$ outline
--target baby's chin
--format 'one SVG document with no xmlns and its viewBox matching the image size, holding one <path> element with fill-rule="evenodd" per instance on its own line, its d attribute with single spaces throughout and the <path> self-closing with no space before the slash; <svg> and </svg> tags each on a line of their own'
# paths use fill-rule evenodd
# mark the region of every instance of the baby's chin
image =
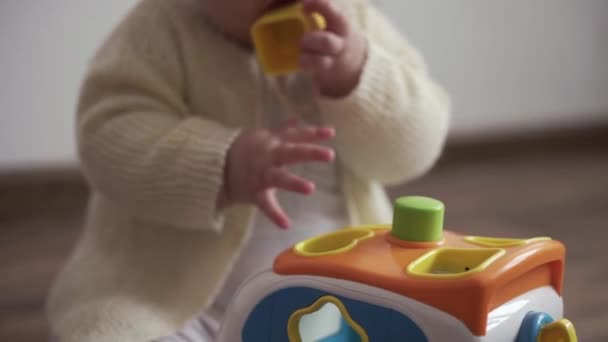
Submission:
<svg viewBox="0 0 608 342">
<path fill-rule="evenodd" d="M 298 2 L 298 0 L 271 0 L 264 10 L 265 13 L 272 10 L 291 4 Z"/>
</svg>

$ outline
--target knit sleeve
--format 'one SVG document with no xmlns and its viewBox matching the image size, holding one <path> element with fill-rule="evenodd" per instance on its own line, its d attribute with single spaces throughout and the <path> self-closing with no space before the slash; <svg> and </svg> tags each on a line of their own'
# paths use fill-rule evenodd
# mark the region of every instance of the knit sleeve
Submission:
<svg viewBox="0 0 608 342">
<path fill-rule="evenodd" d="M 127 210 L 138 220 L 181 228 L 221 231 L 222 216 L 215 206 L 222 187 L 224 163 L 227 152 L 238 130 L 204 119 L 204 113 L 191 113 L 185 100 L 184 79 L 180 57 L 179 38 L 172 26 L 171 9 L 164 5 L 164 0 L 148 0 L 140 3 L 123 21 L 111 35 L 94 58 L 83 85 L 78 107 L 77 126 L 78 147 L 83 171 L 94 190 L 115 203 L 122 209 Z"/>
<path fill-rule="evenodd" d="M 375 8 L 363 1 L 353 1 L 358 6 L 353 9 L 349 19 L 367 36 L 369 49 L 367 60 L 358 85 L 350 95 L 342 99 L 319 98 L 320 107 L 326 121 L 336 127 L 338 154 L 345 165 L 361 178 L 377 180 L 385 184 L 399 183 L 421 175 L 432 166 L 440 154 L 447 134 L 450 107 L 448 96 L 430 77 L 425 64 L 415 49 L 409 46 L 387 19 Z"/>
</svg>

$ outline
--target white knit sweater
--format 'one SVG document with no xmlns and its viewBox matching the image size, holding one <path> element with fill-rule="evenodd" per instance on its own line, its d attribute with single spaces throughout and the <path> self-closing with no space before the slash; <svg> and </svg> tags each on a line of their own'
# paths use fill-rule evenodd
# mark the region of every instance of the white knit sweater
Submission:
<svg viewBox="0 0 608 342">
<path fill-rule="evenodd" d="M 121 23 L 103 45 L 93 60 L 83 86 L 78 108 L 77 133 L 82 166 L 93 192 L 83 235 L 51 292 L 48 309 L 52 331 L 66 342 L 98 341 L 103 342 L 146 341 L 170 334 L 210 303 L 248 237 L 253 208 L 241 205 L 218 213 L 215 200 L 222 187 L 222 176 L 226 152 L 241 127 L 256 126 L 255 110 L 260 104 L 256 96 L 257 82 L 248 64 L 252 52 L 230 41 L 206 24 L 198 7 L 198 0 L 143 0 Z M 305 91 L 293 97 L 294 107 L 316 105 L 326 122 L 337 130 L 336 144 L 344 198 L 352 224 L 384 223 L 390 220 L 391 210 L 381 184 L 392 184 L 412 179 L 430 168 L 440 153 L 448 128 L 449 106 L 447 96 L 432 81 L 421 58 L 399 35 L 380 13 L 362 0 L 334 0 L 369 39 L 369 56 L 359 84 L 352 94 L 342 99 L 326 99 Z M 307 89 L 307 82 L 302 80 L 302 89 Z"/>
</svg>

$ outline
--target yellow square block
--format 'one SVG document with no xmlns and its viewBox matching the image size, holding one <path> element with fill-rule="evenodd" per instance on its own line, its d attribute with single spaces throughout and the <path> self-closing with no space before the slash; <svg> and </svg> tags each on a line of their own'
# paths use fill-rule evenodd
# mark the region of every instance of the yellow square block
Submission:
<svg viewBox="0 0 608 342">
<path fill-rule="evenodd" d="M 303 34 L 310 31 L 322 29 L 326 28 L 326 23 L 323 17 L 316 13 L 311 16 L 304 13 L 301 3 L 297 3 L 274 10 L 268 13 L 257 20 L 252 27 L 251 32 L 258 59 L 265 73 L 272 75 L 277 75 L 286 74 L 298 70 L 298 62 L 300 54 L 299 42 Z"/>
</svg>

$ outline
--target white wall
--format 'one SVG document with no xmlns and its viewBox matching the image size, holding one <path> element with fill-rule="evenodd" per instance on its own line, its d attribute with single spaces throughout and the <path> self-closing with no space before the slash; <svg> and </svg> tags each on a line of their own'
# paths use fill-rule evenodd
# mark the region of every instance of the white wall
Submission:
<svg viewBox="0 0 608 342">
<path fill-rule="evenodd" d="M 1 0 L 0 5 L 0 170 L 33 166 L 54 166 L 74 163 L 73 115 L 77 92 L 87 61 L 103 38 L 118 19 L 133 4 L 135 0 L 106 0 L 102 1 L 84 0 Z"/>
<path fill-rule="evenodd" d="M 608 112 L 608 0 L 517 0 L 503 1 L 469 0 L 452 1 L 438 0 L 374 0 L 425 55 L 433 73 L 451 93 L 454 101 L 453 134 L 463 136 L 500 131 L 509 131 L 595 120 Z M 0 5 L 0 169 L 53 165 L 74 162 L 73 115 L 78 86 L 87 60 L 106 33 L 116 21 L 136 0 L 52 0 L 1 0 Z"/>
<path fill-rule="evenodd" d="M 453 135 L 479 134 L 539 128 L 608 119 L 608 1 L 604 0 L 512 0 L 504 1 L 470 0 L 451 1 L 439 0 L 375 0 L 394 22 L 424 54 L 434 74 L 450 92 L 454 101 Z"/>
</svg>

